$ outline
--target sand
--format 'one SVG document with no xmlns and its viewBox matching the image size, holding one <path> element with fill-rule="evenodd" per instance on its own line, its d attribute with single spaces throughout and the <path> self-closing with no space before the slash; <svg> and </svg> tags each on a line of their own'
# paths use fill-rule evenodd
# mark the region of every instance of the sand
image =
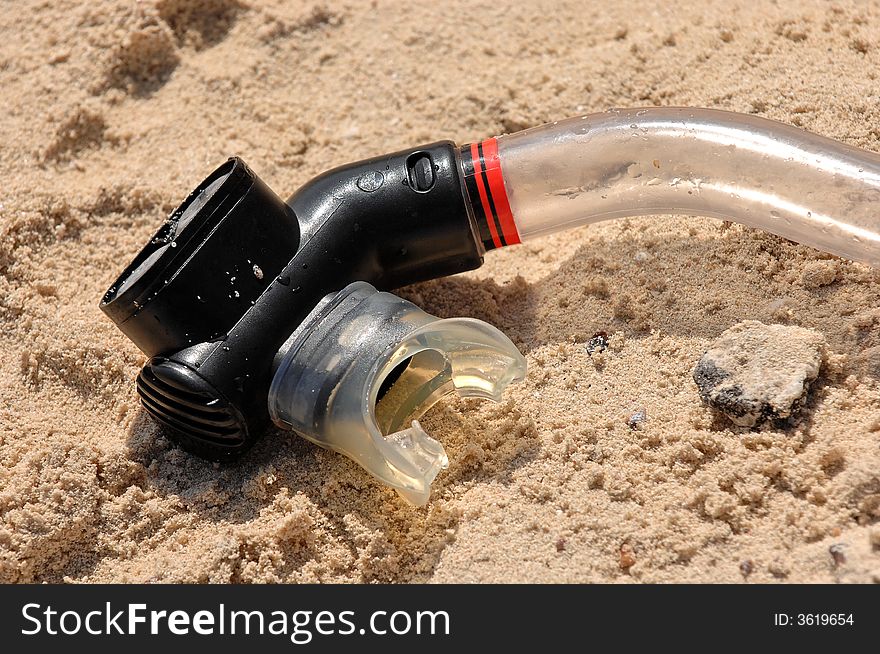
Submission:
<svg viewBox="0 0 880 654">
<path fill-rule="evenodd" d="M 139 407 L 132 381 L 145 358 L 97 309 L 103 291 L 190 188 L 230 154 L 240 154 L 281 196 L 335 164 L 441 138 L 464 142 L 573 115 L 619 106 L 694 105 L 756 113 L 880 151 L 880 2 L 676 2 L 673 9 L 645 2 L 339 3 L 203 0 L 77 2 L 56 0 L 3 3 L 0 20 L 0 581 L 7 582 L 587 582 L 876 582 L 880 574 L 880 273 L 750 229 L 701 217 L 649 217 L 595 225 L 490 254 L 479 271 L 405 289 L 400 294 L 440 316 L 475 316 L 501 327 L 528 356 L 529 375 L 498 405 L 452 399 L 437 406 L 421 422 L 443 442 L 451 459 L 426 509 L 412 509 L 346 459 L 274 430 L 238 464 L 214 466 L 174 448 Z M 722 331 L 745 319 L 810 327 L 825 336 L 829 354 L 797 428 L 754 430 L 732 426 L 701 403 L 691 375 L 698 358 Z M 608 351 L 588 355 L 585 343 L 599 330 L 611 335 Z M 643 408 L 646 419 L 632 428 L 627 420 Z"/>
</svg>

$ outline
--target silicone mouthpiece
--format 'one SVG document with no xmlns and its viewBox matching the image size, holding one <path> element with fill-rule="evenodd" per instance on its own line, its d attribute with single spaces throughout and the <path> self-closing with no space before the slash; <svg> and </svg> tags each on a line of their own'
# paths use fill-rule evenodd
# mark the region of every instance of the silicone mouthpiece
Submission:
<svg viewBox="0 0 880 654">
<path fill-rule="evenodd" d="M 501 331 L 480 320 L 465 318 L 441 319 L 390 293 L 380 292 L 365 282 L 354 282 L 334 296 L 325 298 L 289 339 L 268 393 L 269 414 L 277 425 L 292 429 L 315 444 L 343 453 L 416 506 L 427 504 L 433 479 L 449 463 L 442 445 L 423 430 L 416 420 L 445 395 L 456 392 L 463 397 L 480 397 L 498 402 L 505 388 L 526 375 L 526 359 Z"/>
</svg>

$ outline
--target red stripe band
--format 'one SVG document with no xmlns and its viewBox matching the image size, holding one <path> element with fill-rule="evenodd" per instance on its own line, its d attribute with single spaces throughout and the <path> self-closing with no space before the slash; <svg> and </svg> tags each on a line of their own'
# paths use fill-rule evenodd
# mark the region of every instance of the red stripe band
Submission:
<svg viewBox="0 0 880 654">
<path fill-rule="evenodd" d="M 475 173 L 475 181 L 477 186 L 482 207 L 487 219 L 489 229 L 495 248 L 501 248 L 502 244 L 492 218 L 492 211 L 490 205 L 487 191 L 482 180 L 482 170 L 478 148 L 478 144 L 475 143 L 471 145 L 471 152 Z"/>
<path fill-rule="evenodd" d="M 491 138 L 481 142 L 486 175 L 488 180 L 490 193 L 502 231 L 504 240 L 507 245 L 517 244 L 521 242 L 513 217 L 503 177 L 496 138 Z"/>
</svg>

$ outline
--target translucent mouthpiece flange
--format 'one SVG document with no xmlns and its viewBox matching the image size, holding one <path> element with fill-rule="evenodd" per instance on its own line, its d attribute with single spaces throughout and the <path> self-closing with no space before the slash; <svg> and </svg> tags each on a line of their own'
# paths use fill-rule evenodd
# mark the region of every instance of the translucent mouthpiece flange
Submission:
<svg viewBox="0 0 880 654">
<path fill-rule="evenodd" d="M 480 320 L 466 318 L 438 319 L 395 295 L 378 291 L 366 282 L 355 282 L 319 305 L 292 336 L 276 372 L 269 391 L 268 408 L 274 423 L 295 431 L 316 444 L 345 454 L 382 482 L 396 489 L 410 503 L 421 506 L 428 502 L 432 480 L 449 462 L 441 444 L 422 429 L 417 420 L 444 395 L 455 392 L 464 397 L 478 397 L 499 401 L 506 386 L 525 377 L 526 360 L 513 343 L 496 328 Z"/>
</svg>

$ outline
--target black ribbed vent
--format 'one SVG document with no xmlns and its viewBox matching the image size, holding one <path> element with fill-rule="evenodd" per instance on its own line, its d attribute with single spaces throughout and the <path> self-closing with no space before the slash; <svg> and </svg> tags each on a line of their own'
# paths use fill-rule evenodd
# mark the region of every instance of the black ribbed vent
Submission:
<svg viewBox="0 0 880 654">
<path fill-rule="evenodd" d="M 177 366 L 166 362 L 144 366 L 137 379 L 137 390 L 147 411 L 160 423 L 181 433 L 191 440 L 211 446 L 230 447 L 240 446 L 245 440 L 239 421 L 227 402 L 213 394 L 207 388 L 201 389 L 183 386 L 189 380 L 176 370 Z"/>
</svg>

